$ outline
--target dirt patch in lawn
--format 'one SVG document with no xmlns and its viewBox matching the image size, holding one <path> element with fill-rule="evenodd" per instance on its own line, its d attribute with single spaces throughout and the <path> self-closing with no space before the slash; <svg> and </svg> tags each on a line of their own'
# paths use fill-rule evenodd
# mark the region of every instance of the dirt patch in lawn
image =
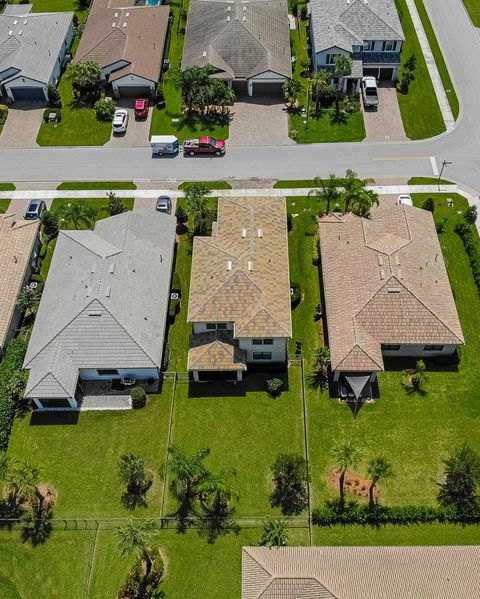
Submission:
<svg viewBox="0 0 480 599">
<path fill-rule="evenodd" d="M 369 498 L 369 488 L 371 483 L 371 479 L 366 479 L 352 473 L 346 472 L 344 486 L 345 494 L 350 494 L 358 497 Z M 339 482 L 340 472 L 335 469 L 329 471 L 328 476 L 328 481 L 331 487 L 335 488 L 337 491 L 339 488 Z M 378 501 L 380 494 L 380 490 L 378 486 L 376 486 L 373 493 L 373 497 L 375 501 Z"/>
</svg>

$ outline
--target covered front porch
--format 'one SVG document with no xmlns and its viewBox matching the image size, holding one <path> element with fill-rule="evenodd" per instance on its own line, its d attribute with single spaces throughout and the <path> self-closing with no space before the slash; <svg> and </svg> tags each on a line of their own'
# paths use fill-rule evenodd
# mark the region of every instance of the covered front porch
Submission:
<svg viewBox="0 0 480 599">
<path fill-rule="evenodd" d="M 217 380 L 242 381 L 243 373 L 247 369 L 246 360 L 246 352 L 238 347 L 238 342 L 233 337 L 233 332 L 226 330 L 218 330 L 201 333 L 193 334 L 190 337 L 190 347 L 188 355 L 188 370 L 192 373 L 193 379 L 197 383 Z"/>
</svg>

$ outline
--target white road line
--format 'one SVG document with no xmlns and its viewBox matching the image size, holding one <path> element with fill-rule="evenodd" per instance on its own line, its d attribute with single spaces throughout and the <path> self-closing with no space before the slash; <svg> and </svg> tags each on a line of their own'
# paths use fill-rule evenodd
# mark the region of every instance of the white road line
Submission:
<svg viewBox="0 0 480 599">
<path fill-rule="evenodd" d="M 439 175 L 439 171 L 437 165 L 436 160 L 434 156 L 430 156 L 430 159 L 433 172 L 434 175 L 437 176 Z"/>
</svg>

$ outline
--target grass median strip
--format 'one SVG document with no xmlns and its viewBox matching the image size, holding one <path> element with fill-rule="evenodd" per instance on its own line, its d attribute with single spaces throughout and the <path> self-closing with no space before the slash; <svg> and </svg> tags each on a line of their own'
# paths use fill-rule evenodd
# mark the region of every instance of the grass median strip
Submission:
<svg viewBox="0 0 480 599">
<path fill-rule="evenodd" d="M 55 189 L 60 190 L 108 190 L 106 191 L 115 190 L 134 190 L 138 187 L 132 182 L 63 182 Z"/>
<path fill-rule="evenodd" d="M 223 190 L 232 189 L 232 186 L 228 182 L 224 181 L 206 181 L 201 183 L 206 186 L 210 190 Z M 194 184 L 193 182 L 182 182 L 178 187 L 179 190 L 186 190 Z"/>
</svg>

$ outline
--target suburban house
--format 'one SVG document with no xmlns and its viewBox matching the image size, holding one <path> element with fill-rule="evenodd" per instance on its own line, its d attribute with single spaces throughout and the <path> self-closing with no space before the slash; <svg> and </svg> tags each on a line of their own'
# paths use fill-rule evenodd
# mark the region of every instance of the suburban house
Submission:
<svg viewBox="0 0 480 599">
<path fill-rule="evenodd" d="M 29 283 L 32 270 L 38 253 L 39 245 L 38 231 L 39 227 L 38 221 L 28 220 L 17 220 L 13 214 L 0 214 L 0 352 L 0 358 L 3 353 L 7 342 L 14 336 L 19 324 L 21 316 L 21 310 L 15 306 L 18 295 L 22 288 Z"/>
<path fill-rule="evenodd" d="M 362 76 L 373 76 L 381 80 L 396 80 L 400 63 L 400 54 L 405 38 L 394 0 L 311 0 L 310 34 L 314 70 L 334 70 L 335 57 L 340 54 L 349 55 L 352 59 L 352 74 L 344 79 L 344 91 L 347 91 L 348 80 L 352 82 L 358 92 Z"/>
<path fill-rule="evenodd" d="M 141 5 L 133 0 L 94 0 L 75 56 L 75 61 L 79 62 L 89 60 L 97 62 L 102 66 L 102 75 L 111 86 L 115 97 L 131 97 L 154 96 L 161 71 L 170 10 L 168 5 L 160 6 L 158 1 L 153 0 L 146 5 Z"/>
<path fill-rule="evenodd" d="M 473 546 L 409 546 L 393 547 L 356 546 L 276 547 L 242 547 L 242 599 L 298 599 L 302 598 L 329 599 L 398 599 L 402 598 L 419 599 L 462 599 L 478 597 L 480 586 L 480 547 Z"/>
<path fill-rule="evenodd" d="M 231 84 L 237 92 L 246 93 L 250 96 L 257 94 L 280 94 L 284 79 L 292 77 L 289 26 L 287 0 L 255 0 L 247 2 L 240 0 L 190 0 L 181 70 L 194 66 L 212 65 L 215 70 L 213 77 L 219 78 Z"/>
<path fill-rule="evenodd" d="M 352 213 L 332 213 L 319 219 L 320 252 L 329 343 L 334 380 L 338 381 L 357 397 L 368 394 L 369 381 L 374 381 L 378 372 L 384 370 L 384 357 L 410 356 L 420 358 L 429 358 L 452 355 L 464 340 L 439 241 L 431 212 L 408 205 L 393 205 L 386 199 L 372 210 L 370 218 L 362 218 Z"/>
<path fill-rule="evenodd" d="M 24 362 L 29 374 L 25 395 L 38 409 L 92 407 L 100 409 L 129 405 L 115 400 L 134 384 L 151 386 L 158 383 L 162 359 L 174 251 L 176 218 L 170 215 L 132 211 L 98 221 L 94 230 L 64 230 L 60 232 Z"/>
<path fill-rule="evenodd" d="M 285 199 L 243 197 L 232 199 L 218 199 L 218 220 L 214 223 L 211 237 L 195 237 L 194 241 L 188 313 L 188 322 L 193 324 L 188 361 L 188 367 L 197 383 L 217 378 L 240 380 L 249 363 L 267 367 L 272 364 L 285 364 L 287 359 L 287 342 L 292 332 L 286 210 Z"/>
<path fill-rule="evenodd" d="M 74 12 L 31 13 L 32 5 L 25 4 L 21 5 L 8 4 L 0 17 L 0 95 L 5 94 L 12 100 L 37 100 L 46 101 L 48 97 L 48 85 L 57 85 L 60 78 L 62 63 L 72 43 L 74 32 Z"/>
</svg>

